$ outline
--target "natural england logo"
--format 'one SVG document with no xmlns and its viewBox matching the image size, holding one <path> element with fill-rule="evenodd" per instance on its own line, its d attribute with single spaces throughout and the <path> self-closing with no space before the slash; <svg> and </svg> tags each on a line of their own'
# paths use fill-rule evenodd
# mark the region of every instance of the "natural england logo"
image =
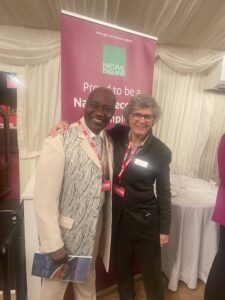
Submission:
<svg viewBox="0 0 225 300">
<path fill-rule="evenodd" d="M 103 74 L 113 75 L 118 76 L 125 76 L 126 55 L 126 50 L 123 48 L 116 47 L 108 45 L 104 45 L 103 50 Z"/>
</svg>

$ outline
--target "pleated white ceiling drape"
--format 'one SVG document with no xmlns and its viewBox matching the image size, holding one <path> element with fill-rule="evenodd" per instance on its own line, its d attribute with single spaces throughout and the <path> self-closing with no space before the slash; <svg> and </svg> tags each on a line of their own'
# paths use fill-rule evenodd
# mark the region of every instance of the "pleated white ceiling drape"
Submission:
<svg viewBox="0 0 225 300">
<path fill-rule="evenodd" d="M 225 120 L 224 116 L 225 106 L 225 95 L 213 93 L 205 90 L 207 79 L 207 70 L 203 72 L 180 73 L 170 68 L 160 59 L 158 59 L 155 66 L 153 94 L 160 104 L 163 110 L 163 116 L 155 128 L 155 134 L 160 138 L 171 148 L 173 153 L 172 170 L 187 175 L 192 175 L 207 179 L 217 179 L 216 164 L 216 153 L 220 137 L 225 130 Z"/>
</svg>

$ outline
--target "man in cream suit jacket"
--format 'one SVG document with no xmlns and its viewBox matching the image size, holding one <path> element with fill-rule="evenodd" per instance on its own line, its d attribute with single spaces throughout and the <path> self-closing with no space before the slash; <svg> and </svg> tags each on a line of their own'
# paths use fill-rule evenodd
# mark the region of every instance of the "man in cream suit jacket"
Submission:
<svg viewBox="0 0 225 300">
<path fill-rule="evenodd" d="M 85 283 L 73 283 L 73 289 L 76 300 L 96 300 L 95 281 L 95 262 L 98 252 L 102 255 L 103 261 L 107 271 L 109 264 L 111 233 L 111 204 L 112 166 L 112 145 L 103 129 L 107 126 L 114 113 L 116 100 L 115 96 L 112 91 L 107 88 L 100 87 L 92 91 L 88 98 L 83 118 L 73 125 L 62 135 L 47 138 L 44 143 L 43 149 L 38 163 L 35 188 L 34 200 L 40 244 L 40 250 L 49 254 L 57 264 L 66 263 L 68 254 L 73 255 L 92 255 L 92 261 Z M 41 300 L 62 300 L 67 286 L 67 282 L 44 279 L 42 285 Z M 100 143 L 94 141 L 100 138 Z"/>
</svg>

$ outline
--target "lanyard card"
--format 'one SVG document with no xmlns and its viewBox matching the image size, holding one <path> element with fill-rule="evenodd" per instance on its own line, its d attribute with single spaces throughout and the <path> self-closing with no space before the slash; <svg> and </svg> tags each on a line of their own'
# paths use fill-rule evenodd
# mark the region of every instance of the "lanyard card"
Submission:
<svg viewBox="0 0 225 300">
<path fill-rule="evenodd" d="M 113 192 L 122 198 L 124 198 L 125 194 L 125 188 L 122 187 L 117 185 L 114 185 L 113 188 Z"/>
<path fill-rule="evenodd" d="M 107 191 L 111 189 L 111 184 L 110 180 L 106 180 L 102 182 L 102 187 L 101 191 L 104 192 L 102 191 Z"/>
</svg>

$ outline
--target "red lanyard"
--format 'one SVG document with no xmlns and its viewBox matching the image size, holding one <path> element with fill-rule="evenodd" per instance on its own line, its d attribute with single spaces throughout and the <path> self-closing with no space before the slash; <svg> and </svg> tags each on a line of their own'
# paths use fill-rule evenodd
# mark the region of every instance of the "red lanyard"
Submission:
<svg viewBox="0 0 225 300">
<path fill-rule="evenodd" d="M 121 184 L 122 180 L 123 173 L 124 173 L 127 167 L 130 163 L 133 160 L 138 148 L 138 147 L 137 145 L 133 151 L 132 153 L 132 147 L 133 143 L 130 141 L 126 150 L 122 164 L 121 170 L 120 171 L 118 175 L 118 183 Z M 130 156 L 128 160 L 127 160 L 129 153 L 130 155 Z"/>
<path fill-rule="evenodd" d="M 83 125 L 79 119 L 78 124 L 82 132 L 92 148 L 96 154 L 101 166 L 102 172 L 102 176 L 104 179 L 104 168 L 102 159 L 100 154 L 97 148 L 96 144 L 85 129 Z M 104 134 L 104 140 L 106 140 L 107 146 L 107 156 L 106 158 L 108 163 L 108 155 L 110 147 L 110 145 L 105 137 L 105 131 Z"/>
</svg>

